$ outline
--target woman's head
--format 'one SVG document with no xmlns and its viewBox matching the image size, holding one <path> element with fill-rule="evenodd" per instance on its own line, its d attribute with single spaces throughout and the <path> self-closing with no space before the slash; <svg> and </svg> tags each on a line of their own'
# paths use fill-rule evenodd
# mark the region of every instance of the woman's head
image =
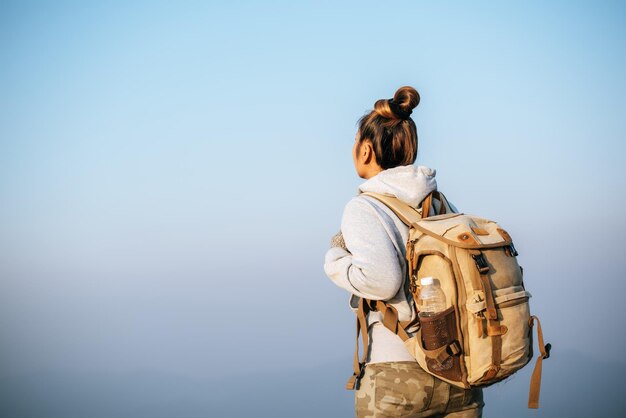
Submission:
<svg viewBox="0 0 626 418">
<path fill-rule="evenodd" d="M 419 104 L 420 96 L 414 88 L 409 86 L 405 86 L 398 89 L 392 99 L 381 99 L 376 102 L 372 111 L 364 115 L 358 122 L 358 128 L 353 153 L 354 162 L 359 176 L 367 178 L 372 175 L 372 170 L 379 171 L 399 166 L 413 164 L 417 155 L 417 135 L 415 123 L 410 116 L 414 108 Z"/>
</svg>

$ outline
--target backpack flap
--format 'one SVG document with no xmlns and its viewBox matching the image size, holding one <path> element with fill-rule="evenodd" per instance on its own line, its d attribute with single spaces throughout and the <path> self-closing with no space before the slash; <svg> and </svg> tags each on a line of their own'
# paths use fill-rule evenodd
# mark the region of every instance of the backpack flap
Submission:
<svg viewBox="0 0 626 418">
<path fill-rule="evenodd" d="M 508 233 L 499 227 L 497 223 L 492 221 L 470 215 L 458 214 L 447 214 L 426 218 L 412 224 L 412 226 L 422 233 L 433 237 L 446 243 L 457 247 L 469 249 L 474 248 L 482 248 L 499 247 L 513 244 Z"/>
</svg>

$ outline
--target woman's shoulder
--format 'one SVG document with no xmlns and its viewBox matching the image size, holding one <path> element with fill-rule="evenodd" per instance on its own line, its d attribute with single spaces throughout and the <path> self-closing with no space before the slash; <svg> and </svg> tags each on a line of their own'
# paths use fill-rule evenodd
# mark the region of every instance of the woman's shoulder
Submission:
<svg viewBox="0 0 626 418">
<path fill-rule="evenodd" d="M 358 194 L 351 198 L 346 204 L 344 209 L 344 213 L 374 213 L 375 209 L 374 203 L 372 198 L 368 198 L 367 196 L 362 194 Z"/>
<path fill-rule="evenodd" d="M 345 206 L 343 216 L 344 220 L 353 220 L 357 219 L 369 221 L 376 220 L 384 222 L 389 222 L 393 220 L 390 216 L 391 210 L 381 202 L 372 197 L 362 194 L 358 194 L 348 201 Z"/>
</svg>

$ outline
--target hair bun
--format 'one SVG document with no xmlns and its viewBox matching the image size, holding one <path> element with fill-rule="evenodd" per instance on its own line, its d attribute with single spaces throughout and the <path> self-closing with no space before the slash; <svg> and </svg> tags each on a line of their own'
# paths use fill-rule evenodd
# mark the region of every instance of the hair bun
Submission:
<svg viewBox="0 0 626 418">
<path fill-rule="evenodd" d="M 382 99 L 377 101 L 374 107 L 374 111 L 381 116 L 388 119 L 397 120 L 408 120 L 413 110 L 420 103 L 420 97 L 418 92 L 411 86 L 402 86 L 396 92 L 393 98 L 388 100 Z"/>
<path fill-rule="evenodd" d="M 395 102 L 393 98 L 388 100 L 388 104 L 391 110 L 395 115 L 401 119 L 405 120 L 409 118 L 412 113 L 412 109 L 403 109 L 399 104 Z"/>
<path fill-rule="evenodd" d="M 400 110 L 400 114 L 394 111 L 398 116 L 402 117 L 402 113 L 407 114 L 405 113 L 411 114 L 413 109 L 419 104 L 420 100 L 420 96 L 418 92 L 413 87 L 409 86 L 403 86 L 398 89 L 394 95 L 392 102 L 394 103 L 394 107 L 396 107 Z"/>
</svg>

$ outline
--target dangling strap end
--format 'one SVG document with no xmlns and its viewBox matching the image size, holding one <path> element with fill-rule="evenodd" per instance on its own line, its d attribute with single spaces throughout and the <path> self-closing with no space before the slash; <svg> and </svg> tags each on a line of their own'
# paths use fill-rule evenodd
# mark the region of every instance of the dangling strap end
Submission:
<svg viewBox="0 0 626 418">
<path fill-rule="evenodd" d="M 537 324 L 537 328 L 538 342 L 540 351 L 540 355 L 537 359 L 533 373 L 532 371 L 528 402 L 528 408 L 533 409 L 537 409 L 539 406 L 539 401 L 541 384 L 542 366 L 542 361 L 550 356 L 551 344 L 544 344 L 544 341 L 541 326 L 539 319 L 535 316 L 531 316 L 529 319 L 529 325 L 532 329 L 535 321 Z"/>
<path fill-rule="evenodd" d="M 357 375 L 352 375 L 354 376 L 350 377 L 345 386 L 346 390 L 354 390 L 356 386 Z"/>
<path fill-rule="evenodd" d="M 357 367 L 359 367 L 358 368 L 348 380 L 345 386 L 346 390 L 353 390 L 358 389 L 358 385 L 361 377 L 362 377 L 363 373 L 363 369 L 365 365 L 365 363 L 359 363 Z"/>
</svg>

